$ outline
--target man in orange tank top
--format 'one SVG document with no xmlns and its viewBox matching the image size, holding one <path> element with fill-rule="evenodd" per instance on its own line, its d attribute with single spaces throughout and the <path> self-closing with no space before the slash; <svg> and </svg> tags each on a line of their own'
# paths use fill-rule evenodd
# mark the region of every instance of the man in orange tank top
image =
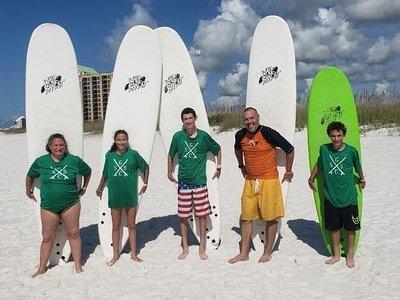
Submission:
<svg viewBox="0 0 400 300">
<path fill-rule="evenodd" d="M 277 219 L 284 217 L 284 208 L 281 187 L 276 161 L 276 147 L 282 148 L 286 155 L 286 170 L 282 182 L 285 180 L 291 181 L 293 177 L 292 166 L 294 158 L 294 147 L 274 129 L 260 125 L 258 112 L 255 108 L 249 107 L 244 110 L 243 115 L 245 127 L 237 132 L 235 136 L 235 153 L 239 167 L 245 180 L 243 192 L 241 199 L 241 220 L 242 224 L 241 229 L 241 249 L 238 255 L 229 260 L 231 264 L 241 261 L 249 260 L 249 250 L 253 227 L 251 221 L 261 219 L 266 220 L 266 238 L 264 252 L 258 262 L 263 263 L 268 262 L 271 258 L 274 243 L 277 230 Z"/>
</svg>

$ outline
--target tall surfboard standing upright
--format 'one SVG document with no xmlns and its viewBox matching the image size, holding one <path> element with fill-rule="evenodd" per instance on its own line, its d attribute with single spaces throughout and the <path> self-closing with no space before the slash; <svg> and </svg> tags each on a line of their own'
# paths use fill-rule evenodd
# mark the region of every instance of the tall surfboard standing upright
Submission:
<svg viewBox="0 0 400 300">
<path fill-rule="evenodd" d="M 173 29 L 166 27 L 162 27 L 155 30 L 159 38 L 161 47 L 163 70 L 159 125 L 163 143 L 167 153 L 174 133 L 182 129 L 182 122 L 180 116 L 182 110 L 187 107 L 192 107 L 196 112 L 198 116 L 196 123 L 198 128 L 210 133 L 210 129 L 206 111 L 198 81 L 191 59 L 185 45 L 180 37 Z M 207 184 L 212 214 L 207 217 L 207 247 L 217 249 L 220 243 L 220 216 L 219 193 L 218 179 L 211 180 L 216 168 L 215 157 L 209 152 L 206 169 L 207 177 Z M 196 218 L 190 218 L 189 223 L 195 235 L 199 239 L 199 225 Z"/>
<path fill-rule="evenodd" d="M 307 124 L 309 161 L 310 169 L 312 169 L 316 163 L 319 155 L 319 149 L 322 144 L 331 143 L 326 131 L 327 127 L 332 121 L 339 121 L 345 124 L 347 131 L 344 142 L 356 148 L 361 156 L 360 138 L 357 112 L 352 89 L 348 80 L 344 73 L 339 69 L 335 67 L 326 67 L 318 72 L 312 83 L 308 100 L 308 115 Z M 329 232 L 325 228 L 324 203 L 323 185 L 324 179 L 321 171 L 315 181 L 317 192 L 313 192 L 315 204 L 322 234 L 326 248 L 332 254 L 332 246 Z M 341 230 L 341 252 L 344 254 L 347 250 L 347 231 Z M 356 186 L 358 196 L 357 200 L 360 220 L 362 215 L 362 194 L 357 183 Z M 360 236 L 360 229 L 356 233 L 356 238 L 355 251 L 357 248 Z"/>
<path fill-rule="evenodd" d="M 128 133 L 131 147 L 139 152 L 139 153 L 149 165 L 154 141 L 159 109 L 161 82 L 161 57 L 158 37 L 151 28 L 144 26 L 135 26 L 127 32 L 120 46 L 116 59 L 105 120 L 103 135 L 101 168 L 103 167 L 105 155 L 112 145 L 114 132 L 119 129 L 125 129 Z M 103 193 L 103 197 L 99 204 L 98 224 L 100 241 L 104 255 L 109 258 L 113 257 L 112 234 L 112 225 L 110 209 L 108 205 L 108 192 L 106 187 Z M 123 248 L 128 238 L 128 230 L 126 226 L 125 214 L 123 213 L 121 224 L 121 236 L 120 247 Z M 138 180 L 139 190 L 144 182 Z"/>
<path fill-rule="evenodd" d="M 45 147 L 48 137 L 54 133 L 60 133 L 64 135 L 68 143 L 68 151 L 75 155 L 82 156 L 83 152 L 83 122 L 81 98 L 76 57 L 72 43 L 67 32 L 61 27 L 55 24 L 46 23 L 37 27 L 33 32 L 29 42 L 26 65 L 26 107 L 27 127 L 28 159 L 30 165 L 38 156 L 46 154 Z M 69 244 L 60 223 L 50 258 L 51 265 L 67 262 L 71 253 Z M 35 179 L 35 196 L 38 201 L 34 206 L 40 236 L 42 227 L 40 215 L 40 181 Z M 81 178 L 77 184 L 81 185 Z"/>
<path fill-rule="evenodd" d="M 249 64 L 246 101 L 246 107 L 250 106 L 256 108 L 260 115 L 260 123 L 276 130 L 294 146 L 295 123 L 296 111 L 296 76 L 295 55 L 292 37 L 290 30 L 286 22 L 281 18 L 277 16 L 267 16 L 260 21 L 257 26 L 252 41 Z M 262 247 L 265 241 L 265 221 L 253 221 L 253 242 L 257 250 Z M 285 172 L 286 159 L 283 150 L 277 148 L 277 163 L 279 174 L 279 178 L 282 179 Z M 285 181 L 282 185 L 282 191 L 284 202 L 286 205 L 289 187 L 289 183 Z M 281 220 L 278 220 L 278 228 L 276 240 L 280 234 Z"/>
</svg>

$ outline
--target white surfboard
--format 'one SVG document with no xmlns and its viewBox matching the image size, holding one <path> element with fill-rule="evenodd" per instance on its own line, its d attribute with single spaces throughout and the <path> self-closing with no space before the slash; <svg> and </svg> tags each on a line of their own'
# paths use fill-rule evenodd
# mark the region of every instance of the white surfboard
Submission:
<svg viewBox="0 0 400 300">
<path fill-rule="evenodd" d="M 166 152 L 168 152 L 172 139 L 174 133 L 182 129 L 182 123 L 180 117 L 181 111 L 187 107 L 191 107 L 195 110 L 198 117 L 196 124 L 198 128 L 210 133 L 210 129 L 206 111 L 198 81 L 192 62 L 186 47 L 179 35 L 173 29 L 166 27 L 162 27 L 155 30 L 159 38 L 162 56 L 163 70 L 159 126 L 161 135 Z M 212 213 L 207 219 L 207 248 L 218 249 L 220 242 L 220 216 L 219 193 L 218 179 L 211 180 L 216 168 L 215 157 L 209 152 L 207 164 L 207 182 L 209 197 Z M 190 218 L 188 222 L 199 241 L 199 228 L 197 218 Z M 175 176 L 178 175 L 175 168 Z"/>
<path fill-rule="evenodd" d="M 83 122 L 80 90 L 76 57 L 72 43 L 67 32 L 61 27 L 55 24 L 46 23 L 39 26 L 34 30 L 30 39 L 27 53 L 26 72 L 26 101 L 27 135 L 29 166 L 38 157 L 47 153 L 45 147 L 48 137 L 54 133 L 62 133 L 67 140 L 69 153 L 82 157 L 83 151 Z M 70 247 L 60 223 L 50 259 L 51 265 L 67 262 L 71 252 Z M 40 198 L 40 182 L 35 180 L 35 189 L 34 193 L 38 202 L 34 206 L 39 232 L 41 237 Z"/>
<path fill-rule="evenodd" d="M 159 109 L 161 82 L 161 57 L 158 37 L 151 28 L 144 26 L 135 26 L 127 32 L 120 46 L 116 59 L 105 120 L 103 135 L 101 168 L 103 168 L 105 155 L 113 143 L 113 137 L 116 130 L 123 129 L 128 132 L 130 146 L 140 154 L 149 165 L 154 141 Z M 109 258 L 113 257 L 111 212 L 108 206 L 108 191 L 106 187 L 103 193 L 103 197 L 99 204 L 98 226 L 100 241 L 104 255 Z M 128 238 L 128 230 L 126 226 L 125 213 L 123 213 L 120 245 L 122 250 Z M 140 189 L 144 182 L 140 179 L 138 183 Z"/>
<path fill-rule="evenodd" d="M 259 111 L 261 124 L 268 126 L 276 130 L 294 146 L 296 107 L 296 75 L 295 56 L 293 42 L 289 27 L 283 19 L 277 16 L 267 16 L 260 21 L 257 26 L 252 41 L 249 64 L 246 101 L 246 106 L 254 107 Z M 255 221 L 253 231 L 253 242 L 257 250 L 260 249 L 265 241 L 265 221 Z M 277 149 L 277 162 L 280 179 L 282 179 L 285 172 L 285 154 L 281 149 Z M 288 181 L 282 184 L 282 191 L 285 205 L 287 200 L 289 185 Z M 278 230 L 275 242 L 280 234 L 281 224 L 281 219 L 278 222 Z"/>
</svg>

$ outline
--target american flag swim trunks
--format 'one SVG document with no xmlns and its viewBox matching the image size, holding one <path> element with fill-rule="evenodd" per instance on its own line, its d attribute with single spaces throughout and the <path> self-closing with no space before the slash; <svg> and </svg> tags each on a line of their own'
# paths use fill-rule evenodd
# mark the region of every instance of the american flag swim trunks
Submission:
<svg viewBox="0 0 400 300">
<path fill-rule="evenodd" d="M 210 204 L 208 198 L 208 192 L 206 184 L 200 185 L 192 185 L 180 182 L 178 186 L 178 216 L 181 218 L 186 218 L 191 217 L 194 209 L 195 216 L 200 217 L 206 216 L 211 214 L 211 209 Z"/>
</svg>

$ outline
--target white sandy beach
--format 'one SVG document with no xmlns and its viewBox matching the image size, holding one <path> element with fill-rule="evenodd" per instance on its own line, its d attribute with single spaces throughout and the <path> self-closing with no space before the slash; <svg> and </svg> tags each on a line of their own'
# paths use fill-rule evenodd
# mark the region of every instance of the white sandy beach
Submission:
<svg viewBox="0 0 400 300">
<path fill-rule="evenodd" d="M 398 254 L 400 243 L 400 197 L 399 180 L 400 160 L 398 152 L 400 148 L 400 138 L 398 132 L 381 130 L 367 133 L 362 139 L 363 166 L 368 186 L 364 193 L 364 204 L 360 245 L 356 257 L 356 269 L 346 268 L 344 260 L 333 266 L 324 265 L 326 255 L 316 216 L 312 194 L 307 185 L 308 169 L 306 131 L 296 133 L 296 155 L 294 169 L 295 177 L 290 189 L 279 248 L 273 255 L 272 261 L 266 264 L 257 264 L 262 248 L 251 252 L 249 261 L 232 265 L 226 261 L 238 252 L 239 234 L 240 196 L 243 182 L 233 152 L 234 132 L 216 134 L 215 138 L 222 146 L 223 155 L 222 174 L 220 182 L 222 226 L 221 235 L 222 242 L 218 251 L 208 250 L 209 260 L 199 261 L 197 246 L 191 246 L 187 261 L 177 261 L 180 241 L 175 190 L 173 185 L 166 179 L 166 158 L 160 136 L 157 135 L 153 154 L 148 192 L 140 208 L 138 219 L 138 245 L 143 263 L 133 263 L 126 252 L 112 269 L 106 266 L 97 234 L 97 214 L 98 200 L 95 193 L 102 167 L 100 163 L 101 135 L 86 135 L 84 141 L 84 159 L 93 169 L 91 185 L 82 200 L 81 233 L 83 244 L 84 274 L 73 275 L 72 263 L 52 268 L 44 275 L 36 279 L 30 277 L 38 263 L 40 239 L 31 203 L 24 193 L 24 180 L 27 169 L 26 135 L 0 135 L 0 277 L 0 299 L 39 299 L 44 298 L 73 299 L 116 298 L 165 299 L 169 298 L 194 299 L 295 299 L 326 297 L 330 299 L 360 298 L 367 299 L 400 299 L 400 263 Z"/>
</svg>

